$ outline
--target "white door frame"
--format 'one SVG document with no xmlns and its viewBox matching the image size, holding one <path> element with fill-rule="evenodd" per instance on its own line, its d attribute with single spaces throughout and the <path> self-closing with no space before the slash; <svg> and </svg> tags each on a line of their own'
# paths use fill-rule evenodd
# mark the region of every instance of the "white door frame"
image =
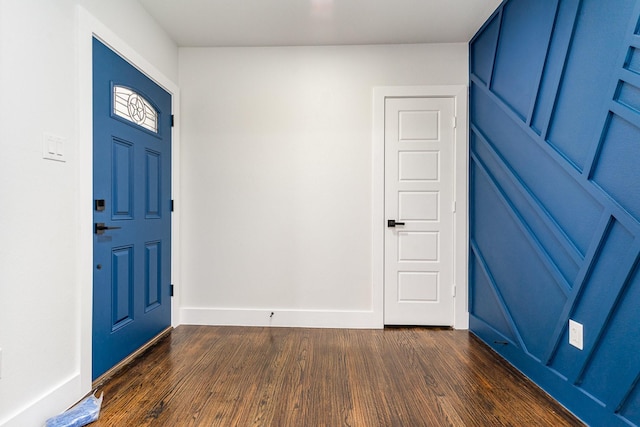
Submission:
<svg viewBox="0 0 640 427">
<path fill-rule="evenodd" d="M 454 215 L 454 241 L 453 280 L 456 291 L 454 299 L 454 329 L 468 329 L 469 324 L 468 301 L 468 115 L 468 89 L 466 85 L 444 85 L 442 86 L 406 86 L 376 87 L 373 91 L 373 149 L 372 158 L 373 166 L 372 209 L 372 300 L 374 310 L 378 315 L 382 326 L 384 322 L 384 245 L 385 218 L 384 214 L 385 152 L 384 148 L 385 100 L 391 97 L 449 97 L 454 99 L 455 105 L 454 109 L 457 122 L 454 139 L 455 148 L 454 153 L 454 197 L 456 208 Z"/>
<path fill-rule="evenodd" d="M 92 318 L 93 290 L 93 237 L 91 232 L 93 224 L 92 198 L 93 194 L 93 122 L 92 40 L 94 36 L 121 56 L 172 95 L 172 113 L 177 116 L 180 103 L 178 86 L 168 78 L 106 26 L 99 21 L 84 8 L 77 5 L 77 51 L 78 81 L 77 85 L 78 107 L 77 117 L 78 127 L 77 160 L 78 164 L 78 184 L 77 205 L 79 209 L 77 213 L 78 231 L 78 265 L 77 278 L 79 299 L 80 341 L 79 356 L 81 389 L 86 392 L 92 389 Z M 176 119 L 172 133 L 172 199 L 178 198 L 179 180 L 179 120 Z M 179 277 L 179 214 L 175 211 L 172 215 L 172 280 L 173 284 Z M 172 300 L 172 326 L 179 325 L 178 288 Z"/>
</svg>

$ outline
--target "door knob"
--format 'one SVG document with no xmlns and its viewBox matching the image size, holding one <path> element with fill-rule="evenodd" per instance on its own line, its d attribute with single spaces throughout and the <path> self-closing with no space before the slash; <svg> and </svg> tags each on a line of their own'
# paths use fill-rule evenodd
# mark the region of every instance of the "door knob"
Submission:
<svg viewBox="0 0 640 427">
<path fill-rule="evenodd" d="M 106 227 L 104 223 L 95 223 L 94 226 L 94 230 L 95 234 L 100 235 L 104 234 L 104 231 L 108 230 L 121 229 L 121 227 L 107 226 Z"/>
<path fill-rule="evenodd" d="M 396 222 L 396 221 L 392 219 L 387 221 L 387 226 L 392 228 L 398 225 L 405 225 L 405 223 L 403 222 Z"/>
</svg>

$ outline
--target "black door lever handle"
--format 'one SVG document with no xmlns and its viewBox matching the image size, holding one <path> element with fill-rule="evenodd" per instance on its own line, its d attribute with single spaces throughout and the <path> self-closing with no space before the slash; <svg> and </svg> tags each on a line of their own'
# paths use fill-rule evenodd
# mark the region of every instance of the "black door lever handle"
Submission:
<svg viewBox="0 0 640 427">
<path fill-rule="evenodd" d="M 392 219 L 387 221 L 387 226 L 392 228 L 398 225 L 405 225 L 405 223 L 403 222 L 396 222 L 396 221 Z"/>
<path fill-rule="evenodd" d="M 94 226 L 94 230 L 95 234 L 100 235 L 104 234 L 104 231 L 108 230 L 121 229 L 122 227 L 107 226 L 106 227 L 104 223 L 95 223 Z"/>
</svg>

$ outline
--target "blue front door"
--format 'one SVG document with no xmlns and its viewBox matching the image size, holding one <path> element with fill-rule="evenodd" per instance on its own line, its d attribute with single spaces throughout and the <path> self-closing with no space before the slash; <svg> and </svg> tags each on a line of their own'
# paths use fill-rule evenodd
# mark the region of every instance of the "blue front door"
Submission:
<svg viewBox="0 0 640 427">
<path fill-rule="evenodd" d="M 97 378 L 167 328 L 171 322 L 170 292 L 171 236 L 171 96 L 164 90 L 100 42 L 93 39 L 93 167 L 94 223 L 93 330 L 93 379 Z"/>
</svg>

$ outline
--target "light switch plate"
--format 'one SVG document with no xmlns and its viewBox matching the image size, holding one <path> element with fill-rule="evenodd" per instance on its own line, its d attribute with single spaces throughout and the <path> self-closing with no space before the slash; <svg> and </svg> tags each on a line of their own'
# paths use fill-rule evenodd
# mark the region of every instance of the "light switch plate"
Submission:
<svg viewBox="0 0 640 427">
<path fill-rule="evenodd" d="M 45 159 L 57 161 L 62 162 L 66 162 L 65 147 L 67 140 L 66 138 L 46 133 L 44 133 L 43 138 L 43 158 Z"/>
<path fill-rule="evenodd" d="M 569 343 L 578 349 L 583 350 L 583 325 L 569 318 Z"/>
</svg>

